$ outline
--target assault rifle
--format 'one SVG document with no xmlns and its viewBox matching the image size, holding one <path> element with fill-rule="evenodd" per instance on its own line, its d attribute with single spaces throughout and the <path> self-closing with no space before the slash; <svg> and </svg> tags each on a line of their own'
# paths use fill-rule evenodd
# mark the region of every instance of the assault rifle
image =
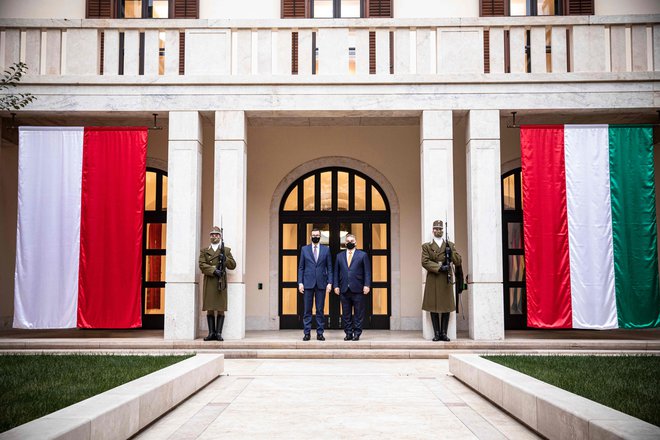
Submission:
<svg viewBox="0 0 660 440">
<path fill-rule="evenodd" d="M 216 268 L 216 272 L 219 272 L 218 277 L 218 290 L 221 291 L 226 289 L 226 264 L 225 249 L 222 223 L 221 226 L 221 242 L 219 260 Z"/>
</svg>

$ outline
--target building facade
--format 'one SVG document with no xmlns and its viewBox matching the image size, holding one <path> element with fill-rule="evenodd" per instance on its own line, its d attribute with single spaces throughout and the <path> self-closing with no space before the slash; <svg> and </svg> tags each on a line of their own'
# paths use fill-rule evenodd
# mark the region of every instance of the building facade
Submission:
<svg viewBox="0 0 660 440">
<path fill-rule="evenodd" d="M 45 0 L 6 0 L 0 3 L 0 62 L 5 68 L 21 60 L 31 69 L 18 88 L 38 98 L 12 119 L 3 114 L 0 159 L 1 254 L 0 259 L 0 325 L 12 326 L 16 238 L 18 151 L 15 125 L 154 125 L 153 113 L 163 130 L 150 130 L 148 146 L 143 281 L 143 326 L 163 328 L 166 339 L 192 339 L 205 330 L 197 256 L 213 225 L 221 225 L 239 267 L 229 275 L 229 308 L 223 334 L 226 339 L 242 339 L 246 331 L 301 327 L 302 297 L 295 292 L 297 256 L 312 227 L 318 227 L 334 254 L 341 249 L 346 232 L 358 235 L 358 246 L 368 251 L 374 268 L 374 288 L 368 300 L 368 327 L 396 330 L 422 330 L 425 337 L 431 336 L 430 320 L 421 310 L 424 274 L 420 264 L 420 243 L 429 240 L 433 219 L 447 221 L 446 232 L 462 254 L 469 285 L 450 321 L 450 337 L 465 329 L 473 339 L 503 339 L 505 328 L 525 328 L 525 309 L 519 131 L 510 126 L 512 110 L 517 112 L 517 124 L 656 123 L 660 72 L 660 4 L 652 0 L 531 1 L 503 0 L 258 0 L 243 2 L 204 0 L 77 0 L 55 5 Z M 338 301 L 330 294 L 326 309 L 329 328 L 340 328 Z"/>
</svg>

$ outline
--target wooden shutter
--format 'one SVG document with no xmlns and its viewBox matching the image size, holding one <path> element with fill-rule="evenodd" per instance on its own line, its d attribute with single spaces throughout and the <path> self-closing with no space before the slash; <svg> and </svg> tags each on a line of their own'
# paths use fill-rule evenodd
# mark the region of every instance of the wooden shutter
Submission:
<svg viewBox="0 0 660 440">
<path fill-rule="evenodd" d="M 369 34 L 369 74 L 376 74 L 376 33 L 372 30 Z"/>
<path fill-rule="evenodd" d="M 292 50 L 291 69 L 291 73 L 297 75 L 298 73 L 298 32 L 292 32 Z"/>
<path fill-rule="evenodd" d="M 565 15 L 594 15 L 594 0 L 564 0 L 564 7 Z"/>
<path fill-rule="evenodd" d="M 506 16 L 507 12 L 506 3 L 509 0 L 480 0 L 480 16 L 483 17 L 502 16 Z"/>
<path fill-rule="evenodd" d="M 309 3 L 305 0 L 281 0 L 281 14 L 282 18 L 305 18 L 309 16 L 308 12 L 307 3 Z"/>
<path fill-rule="evenodd" d="M 366 16 L 371 18 L 380 17 L 392 17 L 392 0 L 366 0 L 366 6 L 365 10 L 366 12 Z"/>
<path fill-rule="evenodd" d="M 489 30 L 485 29 L 483 33 L 484 45 L 484 73 L 490 73 L 489 47 L 490 38 L 489 37 Z"/>
<path fill-rule="evenodd" d="M 170 0 L 173 4 L 171 11 L 172 12 L 171 17 L 174 18 L 182 18 L 195 19 L 199 18 L 199 0 Z"/>
<path fill-rule="evenodd" d="M 184 75 L 185 73 L 185 32 L 180 32 L 179 35 L 179 75 Z"/>
<path fill-rule="evenodd" d="M 100 19 L 101 18 L 115 18 L 115 9 L 113 0 L 86 0 L 86 18 Z"/>
<path fill-rule="evenodd" d="M 104 32 L 101 32 L 100 35 L 100 65 L 99 74 L 102 75 L 104 74 Z"/>
</svg>

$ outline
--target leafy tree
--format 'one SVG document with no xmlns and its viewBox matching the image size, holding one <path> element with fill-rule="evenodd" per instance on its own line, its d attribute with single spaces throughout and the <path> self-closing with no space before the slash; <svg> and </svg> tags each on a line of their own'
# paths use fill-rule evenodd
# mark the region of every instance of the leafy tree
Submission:
<svg viewBox="0 0 660 440">
<path fill-rule="evenodd" d="M 22 62 L 14 64 L 4 71 L 0 80 L 0 92 L 17 86 L 22 77 L 28 71 L 28 66 Z M 36 99 L 36 97 L 29 93 L 20 93 L 18 94 L 8 94 L 0 95 L 0 110 L 19 110 L 27 105 Z"/>
</svg>

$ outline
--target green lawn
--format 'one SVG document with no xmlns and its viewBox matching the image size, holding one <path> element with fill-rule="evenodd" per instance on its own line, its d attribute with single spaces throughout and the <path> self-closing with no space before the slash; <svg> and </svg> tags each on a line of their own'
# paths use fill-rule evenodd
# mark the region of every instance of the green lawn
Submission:
<svg viewBox="0 0 660 440">
<path fill-rule="evenodd" d="M 651 423 L 660 427 L 660 356 L 509 356 L 483 356 L 485 358 L 566 390 Z"/>
<path fill-rule="evenodd" d="M 112 388 L 178 362 L 192 356 L 112 356 L 90 355 L 1 355 L 0 360 L 0 433 Z"/>
</svg>

